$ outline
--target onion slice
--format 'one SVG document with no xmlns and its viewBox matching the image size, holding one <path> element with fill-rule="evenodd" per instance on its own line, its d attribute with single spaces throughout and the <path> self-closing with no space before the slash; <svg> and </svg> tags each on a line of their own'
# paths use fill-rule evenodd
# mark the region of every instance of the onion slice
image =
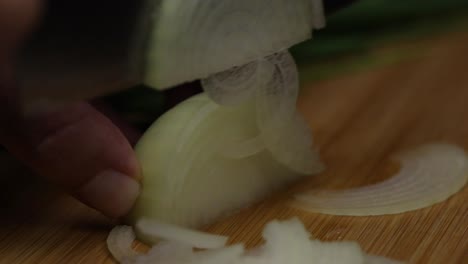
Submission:
<svg viewBox="0 0 468 264">
<path fill-rule="evenodd" d="M 181 228 L 155 222 L 139 221 L 139 226 L 143 225 L 142 231 L 147 236 L 158 236 L 167 240 L 161 241 L 152 247 L 148 253 L 125 258 L 118 258 L 121 263 L 132 264 L 151 264 L 155 263 L 174 264 L 284 264 L 288 263 L 295 264 L 332 264 L 336 263 L 357 264 L 395 264 L 400 263 L 383 257 L 366 255 L 358 244 L 350 241 L 334 242 L 323 242 L 312 239 L 310 234 L 301 222 L 296 218 L 283 221 L 272 221 L 267 224 L 263 232 L 263 237 L 266 243 L 258 247 L 245 252 L 244 245 L 240 244 L 224 247 L 223 239 L 219 239 L 219 237 L 201 233 L 197 231 L 181 229 Z M 116 236 L 112 232 L 108 241 L 109 248 L 113 253 L 115 244 L 128 245 L 130 236 Z M 193 247 L 204 249 L 195 251 Z M 116 230 L 120 233 L 121 229 L 117 226 Z M 214 249 L 213 245 L 219 246 Z M 128 232 L 127 227 L 123 229 Z"/>
<path fill-rule="evenodd" d="M 454 145 L 439 143 L 434 143 L 421 146 L 417 148 L 400 154 L 396 158 L 401 164 L 401 171 L 388 180 L 373 185 L 345 190 L 317 192 L 313 191 L 295 196 L 297 201 L 294 205 L 307 211 L 336 215 L 345 215 L 358 216 L 373 215 L 396 214 L 427 207 L 445 200 L 460 190 L 466 183 L 468 179 L 468 157 L 463 149 Z"/>
<path fill-rule="evenodd" d="M 198 227 L 210 224 L 220 217 L 226 216 L 261 199 L 273 191 L 308 175 L 302 174 L 278 161 L 267 148 L 256 122 L 256 106 L 254 100 L 232 107 L 226 107 L 216 104 L 204 93 L 186 100 L 160 117 L 145 133 L 136 146 L 136 153 L 142 169 L 143 176 L 141 193 L 128 219 L 133 222 L 142 218 L 156 219 L 186 227 Z M 304 159 L 304 164 L 316 165 L 319 158 L 318 152 L 314 152 L 312 156 Z M 294 133 L 282 135 L 289 141 L 297 140 Z M 283 144 L 285 154 L 290 152 L 290 145 Z M 303 145 L 311 143 L 307 137 Z"/>
<path fill-rule="evenodd" d="M 263 142 L 259 136 L 248 139 L 241 142 L 233 142 L 226 146 L 225 150 L 222 151 L 222 153 L 225 157 L 233 159 L 241 159 L 249 157 L 259 153 L 265 149 L 264 143 Z"/>
<path fill-rule="evenodd" d="M 287 50 L 275 53 L 265 58 L 212 76 L 202 81 L 202 85 L 207 95 L 216 103 L 225 106 L 237 106 L 250 100 L 254 97 L 258 128 L 260 133 L 259 137 L 243 143 L 238 147 L 229 147 L 227 151 L 236 150 L 226 155 L 230 157 L 242 157 L 255 154 L 265 148 L 269 150 L 278 162 L 301 174 L 313 174 L 323 170 L 323 166 L 317 158 L 317 150 L 313 149 L 312 134 L 308 125 L 297 110 L 296 106 L 299 90 L 299 79 L 297 67 L 291 54 Z"/>
<path fill-rule="evenodd" d="M 299 78 L 296 63 L 291 55 L 287 50 L 267 57 L 266 62 L 265 71 L 269 68 L 270 74 L 264 74 L 264 76 L 271 76 L 269 80 L 263 83 L 261 87 L 257 90 L 256 98 L 257 116 L 257 124 L 261 133 L 261 137 L 266 147 L 279 162 L 297 172 L 304 174 L 313 174 L 321 171 L 325 168 L 316 155 L 319 151 L 313 148 L 312 132 L 302 116 L 297 110 L 296 106 L 299 90 Z"/>
<path fill-rule="evenodd" d="M 207 249 L 220 248 L 226 245 L 228 237 L 209 234 L 191 229 L 183 228 L 179 226 L 168 224 L 157 220 L 141 219 L 136 224 L 137 231 L 142 234 L 148 242 L 156 243 L 161 240 L 173 241 L 189 245 L 195 248 Z"/>
<path fill-rule="evenodd" d="M 151 14 L 144 13 L 144 19 L 150 19 L 142 24 L 147 26 L 146 34 L 140 34 L 143 43 L 147 43 L 146 48 L 142 52 L 146 62 L 144 66 L 144 83 L 161 90 L 186 82 L 207 77 L 215 73 L 225 71 L 235 66 L 240 66 L 262 58 L 279 50 L 286 49 L 310 38 L 313 27 L 314 11 L 310 0 L 242 0 L 230 1 L 208 0 L 194 0 L 190 1 L 182 0 L 147 0 Z"/>
<path fill-rule="evenodd" d="M 246 101 L 252 97 L 256 88 L 260 86 L 264 77 L 261 73 L 262 64 L 258 61 L 254 61 L 243 66 L 233 68 L 229 70 L 216 74 L 212 75 L 206 79 L 202 79 L 201 83 L 204 90 L 212 100 L 221 105 L 235 105 Z"/>
<path fill-rule="evenodd" d="M 117 226 L 112 229 L 108 236 L 107 241 L 108 248 L 111 254 L 117 261 L 121 262 L 128 258 L 132 257 L 137 255 L 138 253 L 132 249 L 132 244 L 135 239 L 135 234 L 131 226 Z"/>
<path fill-rule="evenodd" d="M 297 66 L 291 54 L 287 50 L 279 52 L 267 57 L 260 68 L 262 73 L 263 79 L 262 85 L 257 89 L 256 100 L 258 115 L 258 120 L 260 129 L 265 128 L 265 129 L 276 128 L 279 122 L 289 118 L 297 111 L 296 106 L 299 89 L 299 78 Z"/>
<path fill-rule="evenodd" d="M 272 221 L 264 228 L 263 236 L 266 241 L 263 251 L 263 256 L 269 260 L 265 263 L 278 264 L 289 263 L 306 264 L 311 263 L 322 264 L 335 263 L 362 264 L 364 259 L 364 254 L 358 244 L 354 242 L 323 242 L 316 240 L 312 240 L 311 236 L 299 219 L 294 218 L 286 221 Z"/>
</svg>

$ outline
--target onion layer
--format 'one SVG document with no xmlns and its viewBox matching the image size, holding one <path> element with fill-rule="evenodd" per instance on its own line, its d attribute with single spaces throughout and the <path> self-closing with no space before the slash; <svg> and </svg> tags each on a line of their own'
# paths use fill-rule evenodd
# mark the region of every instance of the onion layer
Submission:
<svg viewBox="0 0 468 264">
<path fill-rule="evenodd" d="M 118 226 L 111 230 L 108 237 L 107 242 L 108 248 L 113 257 L 118 261 L 121 262 L 128 258 L 138 255 L 132 248 L 132 244 L 135 239 L 135 235 L 131 226 Z"/>
<path fill-rule="evenodd" d="M 162 116 L 143 136 L 136 146 L 136 152 L 142 168 L 142 190 L 130 218 L 134 221 L 143 218 L 154 219 L 169 223 L 190 227 L 197 227 L 211 223 L 216 219 L 257 201 L 285 184 L 306 176 L 290 164 L 286 165 L 278 160 L 267 147 L 257 125 L 255 101 L 248 101 L 239 105 L 228 107 L 221 106 L 211 101 L 205 93 L 185 101 Z M 303 162 L 315 166 L 314 171 L 322 169 L 318 153 L 311 148 L 311 155 L 303 159 Z M 284 138 L 290 139 L 295 136 L 293 129 L 289 134 L 283 133 Z M 291 152 L 289 145 L 282 145 L 285 152 Z M 272 135 L 276 131 L 269 131 Z"/>
<path fill-rule="evenodd" d="M 222 236 L 212 235 L 205 233 L 183 228 L 155 220 L 142 219 L 137 222 L 136 227 L 139 232 L 143 234 L 147 241 L 154 244 L 161 240 L 173 241 L 191 246 L 191 247 L 204 249 L 219 248 L 225 246 L 228 238 Z"/>
<path fill-rule="evenodd" d="M 395 158 L 401 163 L 401 171 L 391 178 L 383 182 L 368 186 L 346 190 L 321 192 L 313 191 L 296 196 L 297 202 L 296 206 L 308 211 L 336 215 L 372 215 L 395 214 L 427 207 L 445 200 L 460 190 L 466 183 L 468 179 L 468 157 L 463 149 L 453 145 L 440 143 L 424 145 L 401 154 Z"/>
<path fill-rule="evenodd" d="M 224 245 L 225 240 L 218 237 L 174 226 L 161 225 L 157 223 L 140 222 L 140 228 L 142 232 L 150 231 L 145 236 L 161 235 L 161 239 L 166 239 L 153 246 L 148 253 L 125 258 L 122 263 L 133 264 L 154 264 L 158 263 L 171 264 L 297 264 L 379 264 L 397 264 L 398 262 L 383 257 L 371 256 L 366 255 L 357 243 L 348 241 L 342 242 L 322 242 L 311 239 L 311 235 L 297 218 L 284 221 L 273 221 L 267 224 L 263 232 L 265 244 L 246 252 L 242 244 L 212 249 L 214 245 L 219 246 Z M 115 241 L 108 244 L 112 254 L 116 251 L 113 248 L 115 244 L 128 244 L 127 236 L 119 238 L 124 241 L 117 241 L 113 238 L 107 241 Z M 207 245 L 210 249 L 194 251 L 190 245 L 194 245 L 198 248 Z M 127 245 L 127 250 L 131 250 L 130 245 Z M 178 241 L 172 241 L 173 237 Z M 115 228 L 120 232 L 119 227 Z M 119 258 L 120 255 L 113 255 Z"/>
<path fill-rule="evenodd" d="M 209 97 L 218 104 L 231 107 L 255 99 L 255 108 L 257 119 L 257 125 L 260 135 L 254 140 L 246 141 L 244 147 L 246 152 L 259 149 L 263 146 L 269 150 L 277 161 L 299 173 L 308 174 L 316 173 L 323 169 L 316 157 L 317 150 L 313 149 L 312 134 L 307 124 L 297 111 L 296 106 L 299 89 L 299 78 L 295 61 L 288 51 L 282 51 L 269 56 L 264 59 L 214 75 L 202 81 L 203 88 Z M 258 140 L 263 141 L 263 145 Z"/>
<path fill-rule="evenodd" d="M 204 90 L 212 100 L 221 105 L 235 105 L 246 101 L 252 98 L 254 93 L 255 89 L 261 86 L 264 79 L 263 71 L 260 67 L 264 66 L 258 61 L 254 61 L 243 66 L 235 67 L 231 69 L 211 76 L 202 80 L 202 86 Z"/>
<path fill-rule="evenodd" d="M 149 31 L 149 38 L 145 35 L 142 42 L 149 41 L 145 57 L 146 61 L 144 78 L 147 85 L 160 89 L 165 89 L 181 83 L 207 77 L 217 72 L 225 71 L 235 66 L 241 66 L 292 46 L 310 38 L 317 11 L 310 0 L 240 0 L 230 1 L 208 0 L 166 0 L 152 1 L 148 0 L 152 9 L 150 20 L 143 24 Z"/>
<path fill-rule="evenodd" d="M 266 78 L 264 83 L 257 89 L 256 100 L 257 122 L 261 135 L 266 147 L 279 162 L 291 168 L 299 173 L 310 174 L 316 173 L 324 169 L 319 165 L 319 161 L 313 158 L 316 151 L 313 147 L 312 134 L 308 126 L 296 108 L 297 99 L 299 91 L 299 78 L 297 68 L 293 58 L 287 50 L 267 57 L 264 68 L 269 70 L 270 74 L 265 74 Z"/>
</svg>

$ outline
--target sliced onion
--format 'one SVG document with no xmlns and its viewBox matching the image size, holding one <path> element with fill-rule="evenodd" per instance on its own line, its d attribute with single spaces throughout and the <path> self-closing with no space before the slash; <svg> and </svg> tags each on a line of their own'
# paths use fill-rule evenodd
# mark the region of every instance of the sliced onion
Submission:
<svg viewBox="0 0 468 264">
<path fill-rule="evenodd" d="M 167 240 L 155 244 L 148 253 L 124 259 L 122 263 L 133 264 L 151 264 L 155 263 L 174 264 L 283 264 L 287 263 L 298 264 L 339 264 L 343 263 L 350 264 L 395 264 L 400 263 L 383 257 L 373 256 L 367 256 L 356 242 L 323 242 L 311 239 L 311 236 L 304 226 L 297 218 L 284 221 L 273 221 L 267 224 L 263 233 L 266 244 L 246 252 L 242 244 L 224 247 L 225 239 L 220 237 L 155 222 L 139 221 L 138 227 L 144 226 L 140 229 L 147 236 L 152 236 Z M 123 239 L 123 241 L 118 241 L 108 245 L 128 243 L 128 237 L 115 237 L 107 240 Z M 205 249 L 206 245 L 210 248 L 200 251 L 194 251 L 192 247 Z"/>
<path fill-rule="evenodd" d="M 258 136 L 253 138 L 245 140 L 241 142 L 234 142 L 230 143 L 233 145 L 227 145 L 225 150 L 221 151 L 223 155 L 229 158 L 238 159 L 246 158 L 254 155 L 259 153 L 265 149 L 264 143 L 263 143 L 262 139 Z"/>
<path fill-rule="evenodd" d="M 185 257 L 193 255 L 193 246 L 189 245 L 189 244 L 172 241 L 160 241 L 160 242 L 152 247 L 149 251 L 147 255 L 150 257 L 167 258 L 173 257 L 174 255 L 181 256 Z"/>
<path fill-rule="evenodd" d="M 265 131 L 262 135 L 262 138 L 266 147 L 279 162 L 290 168 L 298 173 L 309 175 L 318 173 L 324 170 L 325 167 L 317 154 L 319 151 L 313 146 L 312 133 L 306 122 L 304 120 L 300 113 L 296 113 L 292 118 L 283 122 L 281 127 L 274 130 Z"/>
<path fill-rule="evenodd" d="M 173 241 L 191 246 L 195 248 L 206 249 L 219 248 L 224 247 L 228 239 L 227 237 L 205 233 L 190 229 L 182 228 L 182 227 L 165 223 L 155 220 L 142 219 L 137 222 L 136 227 L 139 233 L 141 233 L 146 239 L 148 241 L 155 244 L 161 240 Z"/>
<path fill-rule="evenodd" d="M 306 264 L 311 263 L 323 264 L 334 263 L 360 264 L 363 263 L 364 255 L 359 245 L 353 242 L 322 242 L 315 240 L 311 240 L 309 233 L 298 219 L 295 218 L 290 220 L 281 222 L 277 221 L 273 221 L 267 225 L 263 233 L 266 243 L 264 247 L 264 257 L 268 257 L 269 261 L 267 263 L 277 264 L 290 263 Z"/>
<path fill-rule="evenodd" d="M 155 219 L 187 227 L 198 227 L 212 223 L 220 217 L 232 213 L 257 201 L 286 184 L 305 176 L 279 162 L 266 147 L 257 125 L 255 101 L 249 101 L 233 107 L 223 107 L 211 101 L 205 93 L 185 101 L 164 115 L 145 133 L 136 147 L 136 153 L 141 165 L 143 174 L 142 191 L 130 216 L 133 221 L 142 218 Z M 320 159 L 315 151 L 307 162 L 316 165 L 314 161 Z M 284 152 L 288 151 L 289 145 L 281 145 L 285 148 Z M 292 135 L 284 135 L 288 140 Z M 304 146 L 310 142 L 303 142 Z"/>
<path fill-rule="evenodd" d="M 272 76 L 269 81 L 264 83 L 257 91 L 256 99 L 257 115 L 257 121 L 260 131 L 262 139 L 266 147 L 279 162 L 299 173 L 310 174 L 318 173 L 323 169 L 323 165 L 318 158 L 316 154 L 317 150 L 313 148 L 312 134 L 309 127 L 296 108 L 296 104 L 299 90 L 299 79 L 296 65 L 292 56 L 286 51 L 271 56 L 267 58 Z"/>
<path fill-rule="evenodd" d="M 258 61 L 254 61 L 243 66 L 233 68 L 224 72 L 219 73 L 202 80 L 202 86 L 204 90 L 212 100 L 221 105 L 235 105 L 246 101 L 252 97 L 256 88 L 258 88 L 261 84 L 263 77 L 260 72 L 261 65 Z"/>
<path fill-rule="evenodd" d="M 205 78 L 215 73 L 225 71 L 235 66 L 240 66 L 255 61 L 275 52 L 288 48 L 311 37 L 314 10 L 310 0 L 238 0 L 234 1 L 200 0 L 189 1 L 183 0 L 161 0 L 153 5 L 151 20 L 146 24 L 150 27 L 147 41 L 145 83 L 160 90 L 185 82 Z"/>
<path fill-rule="evenodd" d="M 111 254 L 116 260 L 120 262 L 126 259 L 137 255 L 138 253 L 132 249 L 132 244 L 135 239 L 135 235 L 131 226 L 117 226 L 112 229 L 108 236 L 107 241 L 108 248 Z"/>
<path fill-rule="evenodd" d="M 372 215 L 395 214 L 427 207 L 445 200 L 460 190 L 466 183 L 468 179 L 468 159 L 464 150 L 458 146 L 440 143 L 424 145 L 401 154 L 395 158 L 401 163 L 401 171 L 388 180 L 373 185 L 345 190 L 320 192 L 314 191 L 296 196 L 299 203 L 295 205 L 307 211 L 338 215 Z"/>
<path fill-rule="evenodd" d="M 309 127 L 297 111 L 296 106 L 299 88 L 299 79 L 296 65 L 292 56 L 286 50 L 269 56 L 263 60 L 259 60 L 238 68 L 214 75 L 202 81 L 203 86 L 209 97 L 217 103 L 226 106 L 238 105 L 250 100 L 254 95 L 257 118 L 257 124 L 261 136 L 251 141 L 247 141 L 237 148 L 229 148 L 228 152 L 233 152 L 227 156 L 239 157 L 254 154 L 265 147 L 269 150 L 277 161 L 298 173 L 311 174 L 321 171 L 323 167 L 316 155 L 317 151 L 312 146 L 312 135 Z M 238 153 L 230 149 L 238 149 Z M 257 142 L 259 138 L 262 142 Z"/>
<path fill-rule="evenodd" d="M 192 161 L 195 157 L 192 153 L 187 151 L 187 148 L 191 146 L 193 137 L 199 133 L 199 128 L 203 121 L 209 117 L 218 107 L 213 104 L 207 104 L 201 100 L 196 100 L 197 108 L 199 103 L 201 103 L 200 107 L 191 117 L 188 121 L 183 130 L 179 132 L 181 136 L 177 139 L 175 151 L 174 155 L 178 155 L 180 159 L 174 159 L 170 160 L 170 164 L 166 173 L 171 173 L 171 179 L 169 183 L 168 190 L 170 190 L 174 193 L 180 193 L 182 190 L 185 178 L 191 168 Z M 186 162 L 180 162 L 180 160 L 184 160 Z"/>
<path fill-rule="evenodd" d="M 297 68 L 294 59 L 288 51 L 283 51 L 267 57 L 266 61 L 262 62 L 263 66 L 261 68 L 263 80 L 261 87 L 258 87 L 256 95 L 259 127 L 261 129 L 270 129 L 277 128 L 279 123 L 291 117 L 297 111 L 296 106 L 299 89 L 299 77 Z"/>
</svg>

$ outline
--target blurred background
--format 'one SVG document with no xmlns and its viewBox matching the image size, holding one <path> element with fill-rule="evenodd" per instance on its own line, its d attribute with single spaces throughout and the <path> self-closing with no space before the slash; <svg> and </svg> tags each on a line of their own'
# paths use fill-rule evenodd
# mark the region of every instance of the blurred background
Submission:
<svg viewBox="0 0 468 264">
<path fill-rule="evenodd" d="M 314 32 L 313 39 L 293 47 L 291 51 L 299 66 L 302 85 L 306 87 L 313 87 L 310 82 L 315 82 L 357 72 L 398 62 L 420 54 L 427 43 L 438 36 L 458 31 L 468 31 L 468 0 L 407 0 L 403 1 L 385 0 L 359 0 L 347 7 L 327 17 L 327 28 Z M 103 100 L 111 104 L 124 118 L 139 128 L 144 129 L 166 110 L 169 99 L 163 93 L 144 87 L 135 87 L 128 90 L 108 96 Z"/>
<path fill-rule="evenodd" d="M 376 49 L 390 47 L 397 47 L 399 43 L 405 43 L 419 41 L 432 38 L 437 34 L 442 34 L 451 31 L 468 30 L 468 1 L 458 0 L 412 0 L 402 1 L 380 0 L 359 0 L 348 7 L 330 16 L 327 21 L 327 27 L 315 33 L 314 39 L 294 47 L 292 51 L 302 71 L 303 80 L 314 80 L 332 77 L 334 75 L 387 63 L 409 56 L 417 50 L 407 50 L 401 49 L 393 52 L 389 52 L 383 57 L 381 53 L 375 54 Z"/>
</svg>

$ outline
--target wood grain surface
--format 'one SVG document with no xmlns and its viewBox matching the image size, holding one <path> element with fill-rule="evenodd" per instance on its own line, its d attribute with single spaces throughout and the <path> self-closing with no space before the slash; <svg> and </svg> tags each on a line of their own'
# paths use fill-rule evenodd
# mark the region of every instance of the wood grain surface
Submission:
<svg viewBox="0 0 468 264">
<path fill-rule="evenodd" d="M 468 187 L 446 201 L 432 207 L 397 215 L 372 217 L 341 217 L 307 213 L 287 206 L 292 193 L 310 188 L 325 188 L 332 189 L 363 185 L 380 181 L 396 171 L 399 167 L 389 161 L 389 156 L 401 150 L 428 142 L 441 141 L 455 143 L 468 149 L 468 33 L 451 33 L 424 41 L 410 42 L 406 45 L 414 50 L 414 55 L 394 63 L 355 72 L 331 79 L 305 85 L 301 95 L 300 108 L 310 122 L 315 134 L 315 138 L 328 168 L 324 173 L 307 179 L 276 194 L 261 202 L 207 228 L 212 232 L 231 236 L 231 242 L 245 242 L 249 248 L 261 243 L 261 231 L 267 221 L 299 216 L 315 237 L 324 240 L 357 240 L 366 252 L 385 256 L 413 263 L 424 263 L 458 264 L 468 263 Z M 0 182 L 3 189 L 0 193 L 0 202 L 3 208 L 0 223 L 0 263 L 113 263 L 106 249 L 105 239 L 113 223 L 37 179 L 10 157 L 3 155 L 0 159 Z M 389 52 L 387 48 L 375 49 L 377 56 Z"/>
</svg>

